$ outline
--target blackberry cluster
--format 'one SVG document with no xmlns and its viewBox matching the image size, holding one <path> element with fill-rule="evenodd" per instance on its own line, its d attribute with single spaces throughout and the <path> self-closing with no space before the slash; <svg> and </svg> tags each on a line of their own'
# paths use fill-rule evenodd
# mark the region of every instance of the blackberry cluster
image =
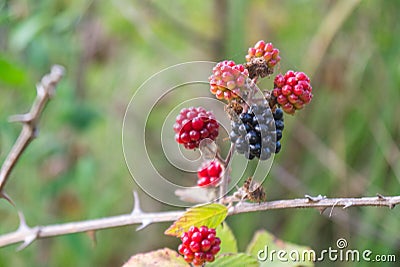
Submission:
<svg viewBox="0 0 400 267">
<path fill-rule="evenodd" d="M 223 170 L 221 165 L 219 161 L 215 160 L 211 161 L 208 161 L 203 163 L 201 167 L 198 171 L 197 173 L 198 177 L 198 180 L 197 185 L 201 187 L 208 187 L 215 186 L 219 183 L 221 174 Z"/>
<path fill-rule="evenodd" d="M 215 229 L 204 226 L 199 227 L 199 228 L 192 226 L 189 230 L 181 235 L 182 244 L 179 245 L 178 250 L 181 255 L 183 255 L 186 262 L 191 263 L 195 266 L 202 266 L 206 262 L 213 262 L 216 254 L 220 251 L 220 245 L 221 241 L 220 238 L 216 237 L 216 231 Z"/>
<path fill-rule="evenodd" d="M 238 118 L 240 119 L 233 120 L 231 124 L 232 128 L 232 132 L 230 134 L 230 139 L 235 145 L 236 149 L 239 154 L 244 154 L 246 158 L 250 160 L 256 157 L 262 160 L 266 160 L 270 158 L 272 153 L 277 153 L 280 151 L 281 147 L 280 139 L 282 138 L 282 131 L 284 127 L 282 110 L 278 108 L 271 114 L 271 112 L 268 105 L 253 105 L 248 112 L 241 113 Z"/>
<path fill-rule="evenodd" d="M 175 132 L 175 139 L 178 143 L 183 144 L 186 149 L 193 149 L 198 148 L 200 143 L 202 139 L 209 138 L 215 140 L 218 135 L 219 131 L 219 125 L 214 115 L 211 111 L 207 111 L 201 107 L 191 107 L 182 109 L 177 117 L 173 128 Z"/>
</svg>

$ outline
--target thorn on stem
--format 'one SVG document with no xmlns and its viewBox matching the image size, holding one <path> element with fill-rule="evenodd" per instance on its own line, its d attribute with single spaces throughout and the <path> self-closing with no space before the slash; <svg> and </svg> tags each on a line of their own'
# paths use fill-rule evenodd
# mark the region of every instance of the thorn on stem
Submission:
<svg viewBox="0 0 400 267">
<path fill-rule="evenodd" d="M 36 226 L 38 227 L 30 228 L 29 229 L 30 233 L 26 235 L 23 242 L 17 249 L 17 251 L 20 251 L 26 248 L 27 247 L 36 240 L 40 232 L 40 227 Z"/>
<path fill-rule="evenodd" d="M 20 220 L 20 224 L 18 230 L 16 231 L 28 233 L 25 236 L 23 243 L 17 248 L 17 251 L 20 251 L 24 249 L 28 246 L 34 241 L 36 240 L 40 232 L 41 228 L 40 226 L 37 226 L 33 228 L 30 228 L 27 224 L 24 216 L 22 212 L 20 211 L 18 211 L 18 216 Z"/>
<path fill-rule="evenodd" d="M 139 214 L 143 213 L 143 212 L 140 207 L 140 202 L 139 197 L 136 191 L 133 191 L 134 202 L 134 206 L 132 211 L 131 214 Z"/>
<path fill-rule="evenodd" d="M 92 242 L 92 246 L 95 247 L 97 245 L 97 241 L 96 232 L 95 230 L 90 230 L 86 232 Z"/>
<path fill-rule="evenodd" d="M 15 203 L 13 201 L 4 191 L 0 191 L 0 198 L 2 198 L 6 200 L 8 202 L 13 206 L 16 207 Z"/>
<path fill-rule="evenodd" d="M 353 204 L 352 202 L 349 202 L 347 203 L 343 206 L 343 209 L 346 209 L 354 205 Z"/>
<path fill-rule="evenodd" d="M 378 198 L 378 200 L 385 201 L 386 201 L 386 199 L 382 194 L 378 193 L 376 195 Z"/>
<path fill-rule="evenodd" d="M 31 119 L 33 119 L 31 114 L 29 113 L 25 113 L 27 114 L 19 114 L 13 115 L 9 117 L 8 121 L 14 123 L 12 122 L 29 123 L 33 120 Z"/>
<path fill-rule="evenodd" d="M 141 225 L 135 229 L 137 230 L 135 231 L 139 231 L 143 229 L 152 223 L 152 221 L 148 219 L 144 219 L 146 220 L 143 220 Z"/>
<path fill-rule="evenodd" d="M 319 195 L 315 197 L 313 197 L 309 195 L 305 195 L 305 199 L 306 198 L 308 202 L 318 202 L 324 199 L 326 199 L 326 196 Z"/>
<path fill-rule="evenodd" d="M 325 207 L 318 207 L 317 209 L 319 212 L 321 216 L 323 213 L 327 208 Z"/>
</svg>

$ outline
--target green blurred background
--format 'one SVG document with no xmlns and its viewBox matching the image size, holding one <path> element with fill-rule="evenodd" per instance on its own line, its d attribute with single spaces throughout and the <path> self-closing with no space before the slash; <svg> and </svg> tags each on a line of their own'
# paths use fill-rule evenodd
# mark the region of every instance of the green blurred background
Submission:
<svg viewBox="0 0 400 267">
<path fill-rule="evenodd" d="M 272 42 L 282 52 L 281 72 L 291 69 L 304 71 L 311 76 L 314 95 L 312 103 L 294 117 L 287 117 L 282 150 L 277 157 L 264 185 L 269 200 L 302 197 L 306 194 L 334 197 L 373 196 L 377 193 L 385 195 L 400 195 L 400 104 L 400 23 L 398 19 L 400 2 L 395 0 L 379 1 L 329 1 L 307 0 L 289 1 L 199 0 L 135 1 L 121 0 L 99 1 L 71 0 L 0 0 L 0 160 L 4 159 L 20 131 L 20 125 L 7 123 L 8 116 L 27 111 L 35 96 L 35 83 L 56 63 L 66 66 L 67 74 L 58 87 L 56 96 L 47 107 L 41 120 L 39 138 L 32 143 L 13 172 L 6 190 L 26 217 L 29 225 L 43 225 L 129 213 L 132 205 L 132 189 L 139 190 L 143 210 L 152 212 L 175 209 L 153 200 L 137 188 L 126 167 L 121 146 L 121 127 L 126 106 L 133 93 L 147 78 L 166 67 L 187 61 L 232 59 L 242 63 L 248 47 L 261 39 Z M 351 249 L 371 249 L 374 253 L 394 254 L 400 262 L 400 210 L 397 206 L 393 211 L 386 208 L 360 208 L 340 209 L 328 210 L 321 216 L 317 210 L 280 210 L 231 216 L 227 220 L 239 240 L 239 248 L 243 251 L 256 229 L 265 228 L 283 240 L 309 246 L 318 251 L 335 245 L 338 238 L 346 238 Z M 159 223 L 136 233 L 135 226 L 106 230 L 97 233 L 97 245 L 84 233 L 36 241 L 22 252 L 15 252 L 16 245 L 0 249 L 0 266 L 120 266 L 133 254 L 165 247 L 176 248 L 178 239 L 162 235 L 170 223 Z M 3 199 L 0 203 L 0 233 L 10 232 L 18 227 L 17 211 Z M 353 266 L 357 264 L 322 262 L 316 266 Z M 399 266 L 387 263 L 378 266 Z"/>
</svg>

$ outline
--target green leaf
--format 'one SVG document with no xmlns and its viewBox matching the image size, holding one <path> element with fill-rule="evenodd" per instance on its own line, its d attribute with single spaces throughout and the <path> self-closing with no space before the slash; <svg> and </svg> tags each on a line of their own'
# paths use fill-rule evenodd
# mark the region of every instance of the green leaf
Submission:
<svg viewBox="0 0 400 267">
<path fill-rule="evenodd" d="M 220 248 L 221 248 L 220 252 L 221 254 L 228 253 L 236 253 L 238 252 L 237 243 L 236 239 L 227 223 L 225 221 L 223 224 L 218 226 L 216 230 L 217 231 L 217 235 L 221 240 Z"/>
<path fill-rule="evenodd" d="M 250 255 L 243 253 L 239 253 L 237 254 L 225 254 L 218 256 L 217 257 L 214 262 L 208 263 L 205 265 L 208 267 L 258 267 L 260 266 L 258 262 L 257 263 L 257 259 Z"/>
<path fill-rule="evenodd" d="M 223 222 L 227 215 L 227 207 L 223 205 L 214 203 L 200 206 L 196 206 L 189 209 L 176 221 L 163 233 L 169 235 L 175 236 L 179 237 L 182 233 L 187 231 L 191 226 L 199 227 L 204 225 L 210 228 L 215 228 L 222 222 Z"/>
<path fill-rule="evenodd" d="M 137 254 L 131 257 L 122 267 L 138 267 L 159 266 L 163 266 L 190 267 L 184 260 L 182 256 L 181 256 L 175 251 L 168 248 L 164 248 L 159 250 L 146 253 Z"/>
<path fill-rule="evenodd" d="M 14 63 L 13 63 L 9 61 L 5 58 L 0 55 L 0 81 L 6 84 L 11 85 L 22 85 L 26 80 L 26 75 L 25 71 Z"/>
<path fill-rule="evenodd" d="M 313 254 L 307 253 L 311 251 L 310 247 L 301 246 L 280 240 L 265 230 L 260 231 L 256 232 L 252 240 L 245 251 L 258 259 L 262 267 L 266 266 L 270 267 L 305 266 L 314 266 L 313 261 L 308 258 Z M 278 258 L 278 253 L 282 253 L 280 257 L 284 259 L 283 261 Z M 258 254 L 260 254 L 260 258 L 258 258 Z M 264 252 L 260 253 L 261 249 Z"/>
</svg>

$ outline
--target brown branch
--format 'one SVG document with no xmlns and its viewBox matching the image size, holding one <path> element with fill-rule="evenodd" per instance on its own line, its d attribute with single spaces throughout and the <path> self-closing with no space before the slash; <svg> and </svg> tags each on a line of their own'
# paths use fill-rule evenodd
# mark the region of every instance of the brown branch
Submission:
<svg viewBox="0 0 400 267">
<path fill-rule="evenodd" d="M 64 68 L 58 65 L 54 65 L 51 70 L 51 72 L 43 77 L 41 81 L 37 86 L 37 95 L 29 112 L 21 115 L 17 115 L 10 117 L 10 121 L 23 123 L 23 127 L 20 134 L 1 167 L 0 174 L 0 197 L 5 198 L 5 193 L 3 191 L 5 185 L 14 167 L 22 154 L 31 141 L 37 136 L 37 125 L 41 114 L 47 103 L 54 94 L 56 86 L 64 74 Z"/>
<path fill-rule="evenodd" d="M 135 194 L 135 208 L 130 214 L 90 220 L 43 226 L 28 227 L 23 219 L 21 225 L 17 231 L 0 236 L 0 247 L 23 242 L 22 249 L 37 239 L 90 231 L 95 231 L 103 229 L 118 227 L 136 224 L 141 224 L 138 230 L 142 229 L 151 223 L 175 221 L 183 215 L 184 211 L 175 211 L 152 213 L 147 213 L 140 210 L 138 199 Z M 322 211 L 328 208 L 342 207 L 344 209 L 351 207 L 373 206 L 378 207 L 388 207 L 391 209 L 400 203 L 400 196 L 394 196 L 388 197 L 377 194 L 377 197 L 347 198 L 328 198 L 320 196 L 316 197 L 307 196 L 301 199 L 278 200 L 261 203 L 249 203 L 239 202 L 239 204 L 230 207 L 228 215 L 232 215 L 249 212 L 264 211 L 278 209 L 307 208 L 315 208 Z"/>
</svg>

